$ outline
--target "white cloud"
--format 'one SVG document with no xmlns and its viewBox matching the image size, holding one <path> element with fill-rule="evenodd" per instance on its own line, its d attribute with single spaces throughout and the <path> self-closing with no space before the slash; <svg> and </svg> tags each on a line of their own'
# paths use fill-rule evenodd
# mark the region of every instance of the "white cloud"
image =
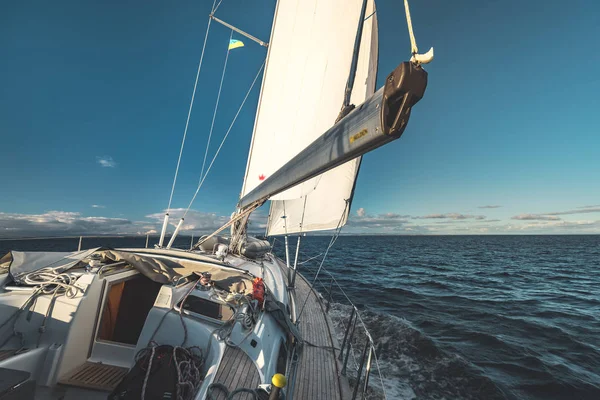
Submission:
<svg viewBox="0 0 600 400">
<path fill-rule="evenodd" d="M 455 213 L 447 213 L 443 214 L 431 214 L 423 216 L 417 216 L 412 218 L 417 219 L 441 219 L 462 220 L 473 219 L 478 220 L 482 220 L 486 218 L 485 216 L 481 215 L 475 215 Z"/>
<path fill-rule="evenodd" d="M 342 232 L 348 234 L 491 234 L 600 233 L 600 220 L 562 220 L 558 215 L 542 214 L 521 214 L 505 220 L 495 219 L 488 220 L 485 216 L 455 213 L 433 214 L 422 216 L 413 216 L 394 213 L 383 213 L 370 216 L 363 207 L 349 218 L 348 224 Z M 85 216 L 78 212 L 66 211 L 50 211 L 39 214 L 0 213 L 0 237 L 9 238 L 51 236 L 64 236 L 124 234 L 156 234 L 161 231 L 164 215 L 164 211 L 150 214 L 139 220 L 98 216 Z M 190 210 L 186 216 L 181 235 L 197 235 L 211 233 L 230 220 L 228 215 Z M 263 235 L 267 220 L 267 211 L 259 209 L 250 216 L 249 232 Z M 179 208 L 170 210 L 170 226 L 168 232 L 172 233 L 186 209 Z M 100 211 L 100 207 L 95 207 L 95 211 Z M 228 235 L 229 229 L 222 233 Z"/>
<path fill-rule="evenodd" d="M 579 214 L 596 213 L 600 213 L 600 207 L 595 205 L 591 206 L 585 206 L 579 207 L 574 210 L 561 211 L 555 212 L 551 212 L 536 214 L 522 214 L 511 217 L 511 219 L 516 220 L 528 220 L 551 221 L 558 221 L 562 219 L 558 215 L 572 215 Z"/>
<path fill-rule="evenodd" d="M 206 213 L 193 210 L 190 210 L 185 217 L 184 222 L 181 228 L 182 231 L 196 230 L 209 231 L 214 231 L 226 223 L 230 219 L 225 216 L 220 216 L 215 213 Z M 185 208 L 178 208 L 169 210 L 169 223 L 172 227 L 176 227 L 185 212 Z M 161 227 L 164 219 L 164 212 L 160 212 L 147 215 L 146 218 L 154 222 L 157 226 Z"/>
<path fill-rule="evenodd" d="M 180 231 L 193 231 L 207 233 L 211 233 L 225 224 L 229 221 L 230 217 L 214 213 L 210 213 L 193 210 L 189 210 Z M 248 230 L 251 232 L 260 232 L 264 233 L 266 226 L 267 215 L 261 210 L 257 210 L 251 215 Z M 169 225 L 176 227 L 179 221 L 185 212 L 185 208 L 170 209 Z M 161 229 L 164 218 L 165 211 L 148 215 L 145 217 L 152 221 Z M 229 231 L 225 231 L 225 235 L 229 235 Z"/>
<path fill-rule="evenodd" d="M 556 212 L 544 213 L 544 215 L 569 215 L 573 214 L 592 213 L 596 213 L 600 212 L 600 207 L 594 206 L 584 206 L 586 207 L 579 208 L 576 210 L 572 210 Z"/>
<path fill-rule="evenodd" d="M 131 221 L 121 218 L 96 217 L 94 216 L 84 217 L 79 212 L 49 211 L 42 214 L 26 214 L 0 213 L 0 237 L 15 237 L 69 235 L 81 235 L 85 234 L 92 235 L 130 233 L 137 233 L 136 227 Z"/>
<path fill-rule="evenodd" d="M 478 206 L 478 208 L 483 209 L 493 209 L 503 207 L 500 205 L 485 205 L 483 206 Z"/>
<path fill-rule="evenodd" d="M 102 167 L 109 168 L 115 168 L 117 164 L 113 159 L 111 156 L 102 156 L 104 157 L 97 156 L 96 158 L 98 165 L 99 163 Z"/>
<path fill-rule="evenodd" d="M 101 205 L 94 204 L 90 207 L 95 208 L 105 208 L 105 206 Z"/>
<path fill-rule="evenodd" d="M 522 214 L 515 216 L 511 217 L 511 219 L 516 220 L 529 220 L 548 221 L 555 221 L 560 220 L 560 218 L 554 215 L 534 214 Z"/>
<path fill-rule="evenodd" d="M 363 207 L 357 210 L 356 216 L 350 216 L 348 223 L 348 233 L 355 232 L 366 233 L 370 232 L 383 233 L 399 233 L 396 231 L 403 229 L 403 225 L 407 222 L 410 216 L 393 213 L 386 213 L 375 215 L 368 215 Z"/>
</svg>

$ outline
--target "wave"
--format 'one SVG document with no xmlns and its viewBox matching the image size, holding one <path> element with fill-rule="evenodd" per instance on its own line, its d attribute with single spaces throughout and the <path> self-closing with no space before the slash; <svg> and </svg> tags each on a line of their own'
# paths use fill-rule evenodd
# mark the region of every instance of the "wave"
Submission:
<svg viewBox="0 0 600 400">
<path fill-rule="evenodd" d="M 482 374 L 478 369 L 456 353 L 451 353 L 442 349 L 432 340 L 406 320 L 392 315 L 382 313 L 369 309 L 364 309 L 360 311 L 363 321 L 370 333 L 377 348 L 376 352 L 382 375 L 386 377 L 383 383 L 389 398 L 400 399 L 486 399 L 494 400 L 507 398 L 501 389 L 490 379 Z M 331 314 L 340 342 L 343 340 L 344 328 L 347 324 L 351 307 L 339 304 L 332 304 Z M 358 361 L 365 342 L 365 336 L 357 333 L 352 341 L 354 352 L 352 357 Z M 374 376 L 369 382 L 373 386 L 369 393 L 372 399 L 381 398 L 381 382 Z"/>
</svg>

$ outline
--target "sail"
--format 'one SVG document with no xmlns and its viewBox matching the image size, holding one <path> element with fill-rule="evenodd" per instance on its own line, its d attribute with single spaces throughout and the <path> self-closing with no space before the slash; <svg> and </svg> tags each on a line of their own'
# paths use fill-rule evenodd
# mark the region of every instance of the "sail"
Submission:
<svg viewBox="0 0 600 400">
<path fill-rule="evenodd" d="M 261 183 L 333 125 L 343 103 L 344 91 L 351 63 L 362 0 L 330 0 L 326 1 L 308 0 L 278 1 L 269 49 L 269 53 L 242 192 L 242 197 Z M 332 229 L 346 222 L 351 197 L 360 162 L 359 157 L 272 198 L 268 230 L 269 235 Z M 364 24 L 355 82 L 351 99 L 352 104 L 360 104 L 374 92 L 377 67 L 377 24 L 374 1 L 369 0 L 367 6 L 367 19 Z"/>
</svg>

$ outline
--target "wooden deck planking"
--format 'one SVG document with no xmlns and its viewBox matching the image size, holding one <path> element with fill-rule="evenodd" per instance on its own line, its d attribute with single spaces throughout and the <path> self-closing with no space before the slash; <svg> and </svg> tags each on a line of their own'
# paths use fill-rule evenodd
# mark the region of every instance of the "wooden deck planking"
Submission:
<svg viewBox="0 0 600 400">
<path fill-rule="evenodd" d="M 258 370 L 252 360 L 239 348 L 227 347 L 222 360 L 215 376 L 214 383 L 220 383 L 227 387 L 230 393 L 239 388 L 256 389 L 260 381 L 260 375 Z M 235 396 L 236 400 L 253 400 L 252 394 L 241 393 Z M 226 400 L 226 394 L 218 390 L 214 390 L 213 397 L 217 400 Z"/>
<path fill-rule="evenodd" d="M 112 391 L 120 382 L 124 376 L 128 374 L 128 369 L 126 368 L 99 363 L 86 362 L 71 372 L 65 377 L 59 380 L 60 384 L 97 390 Z"/>
<path fill-rule="evenodd" d="M 305 344 L 299 356 L 299 361 L 297 367 L 297 376 L 295 384 L 293 398 L 297 400 L 308 399 L 329 399 L 338 400 L 342 399 L 338 374 L 338 366 L 333 350 L 329 349 L 313 347 Z M 315 345 L 331 347 L 333 343 L 322 304 L 303 277 L 299 275 L 296 280 L 296 305 L 299 311 L 308 295 L 308 299 L 304 310 L 300 318 L 299 328 L 303 339 Z"/>
</svg>

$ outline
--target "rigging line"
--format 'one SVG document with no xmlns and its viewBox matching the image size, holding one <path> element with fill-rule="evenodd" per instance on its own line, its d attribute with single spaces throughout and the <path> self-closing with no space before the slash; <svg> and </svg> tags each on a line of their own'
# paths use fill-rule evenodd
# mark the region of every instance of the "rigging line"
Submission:
<svg viewBox="0 0 600 400">
<path fill-rule="evenodd" d="M 411 44 L 411 52 L 413 55 L 418 53 L 418 50 L 413 30 L 409 7 L 408 0 L 404 0 L 405 11 L 407 22 L 408 28 Z"/>
<path fill-rule="evenodd" d="M 334 245 L 338 238 L 341 231 L 342 226 L 342 222 L 349 205 L 349 200 L 346 200 L 346 204 L 344 209 L 341 215 L 337 225 L 336 230 L 326 250 L 312 283 L 311 288 L 314 287 L 324 263 L 330 249 Z M 302 314 L 304 310 L 308 300 L 312 292 L 312 289 L 307 295 L 304 301 L 303 305 L 299 314 L 296 320 L 299 321 Z"/>
<path fill-rule="evenodd" d="M 323 268 L 323 269 L 333 280 L 340 291 L 344 296 L 350 305 L 356 309 L 356 314 L 366 334 L 370 340 L 370 345 L 373 349 L 373 353 L 375 357 L 376 364 L 382 388 L 384 399 L 387 400 L 387 395 L 378 358 L 374 346 L 374 342 L 370 333 L 359 311 L 340 285 L 331 272 L 330 272 Z"/>
<path fill-rule="evenodd" d="M 230 53 L 229 44 L 226 55 L 226 56 L 221 78 L 217 97 L 212 119 L 211 126 L 209 133 L 207 144 L 203 161 L 199 181 L 202 180 L 203 175 L 206 161 L 213 131 L 217 113 L 220 101 L 220 98 L 228 61 L 228 58 Z M 233 34 L 233 29 L 230 34 L 230 42 Z"/>
<path fill-rule="evenodd" d="M 218 4 L 217 3 L 216 8 L 213 3 L 213 7 L 212 14 L 216 13 L 216 12 L 220 6 L 223 1 L 224 0 L 220 0 Z M 216 2 L 216 0 L 215 0 L 215 4 Z"/>
<path fill-rule="evenodd" d="M 387 400 L 387 395 L 383 381 L 380 364 L 374 346 L 374 342 L 370 333 L 360 313 L 354 304 L 348 296 L 332 273 L 327 270 L 328 269 L 323 268 L 323 271 L 327 273 L 331 278 L 334 282 L 342 294 L 346 299 L 350 305 L 356 309 L 356 314 L 360 322 L 363 327 L 366 334 L 370 340 L 370 346 L 374 349 L 373 354 L 374 354 L 378 372 L 379 377 L 381 382 L 383 394 L 385 399 Z M 320 256 L 320 254 L 312 258 L 313 259 Z M 322 282 L 318 282 L 322 285 L 323 286 Z"/>
<path fill-rule="evenodd" d="M 208 36 L 212 19 L 209 17 L 203 45 L 199 61 L 193 90 L 185 126 L 184 133 L 181 145 L 175 173 L 169 200 L 167 210 L 167 213 L 171 205 L 175 187 L 181 160 L 190 120 L 191 114 L 193 107 L 197 86 L 205 52 L 207 41 Z M 213 9 L 216 1 L 214 0 Z"/>
<path fill-rule="evenodd" d="M 373 350 L 373 354 L 375 359 L 376 364 L 378 373 L 382 387 L 382 391 L 384 396 L 384 399 L 387 400 L 387 395 L 385 387 L 383 380 L 381 369 L 377 355 L 375 350 L 372 345 Z"/>
<path fill-rule="evenodd" d="M 282 219 L 283 217 L 284 223 L 285 236 L 287 237 L 288 234 L 287 229 L 287 216 L 285 206 L 285 200 L 282 200 L 283 212 L 284 213 Z"/>
<path fill-rule="evenodd" d="M 196 198 L 199 191 L 202 186 L 216 159 L 222 147 L 228 136 L 249 96 L 265 65 L 266 58 L 262 64 L 257 73 L 238 110 L 219 146 L 211 162 L 208 167 L 206 172 L 199 183 L 198 187 L 183 216 L 184 217 L 186 216 Z"/>
<path fill-rule="evenodd" d="M 310 258 L 304 261 L 299 263 L 299 265 L 303 265 L 314 259 L 315 259 L 321 256 L 322 255 L 324 254 L 322 253 L 321 253 L 316 256 Z"/>
<path fill-rule="evenodd" d="M 227 223 L 209 235 L 201 238 L 199 240 L 190 251 L 195 250 L 201 246 L 205 242 L 212 237 L 216 235 L 228 227 L 240 220 L 244 217 L 249 214 L 262 205 L 262 203 L 254 203 L 253 205 L 249 206 L 227 222 Z"/>
<path fill-rule="evenodd" d="M 365 18 L 364 21 L 366 21 L 374 15 L 375 15 L 377 11 L 373 11 L 370 15 Z"/>
</svg>

